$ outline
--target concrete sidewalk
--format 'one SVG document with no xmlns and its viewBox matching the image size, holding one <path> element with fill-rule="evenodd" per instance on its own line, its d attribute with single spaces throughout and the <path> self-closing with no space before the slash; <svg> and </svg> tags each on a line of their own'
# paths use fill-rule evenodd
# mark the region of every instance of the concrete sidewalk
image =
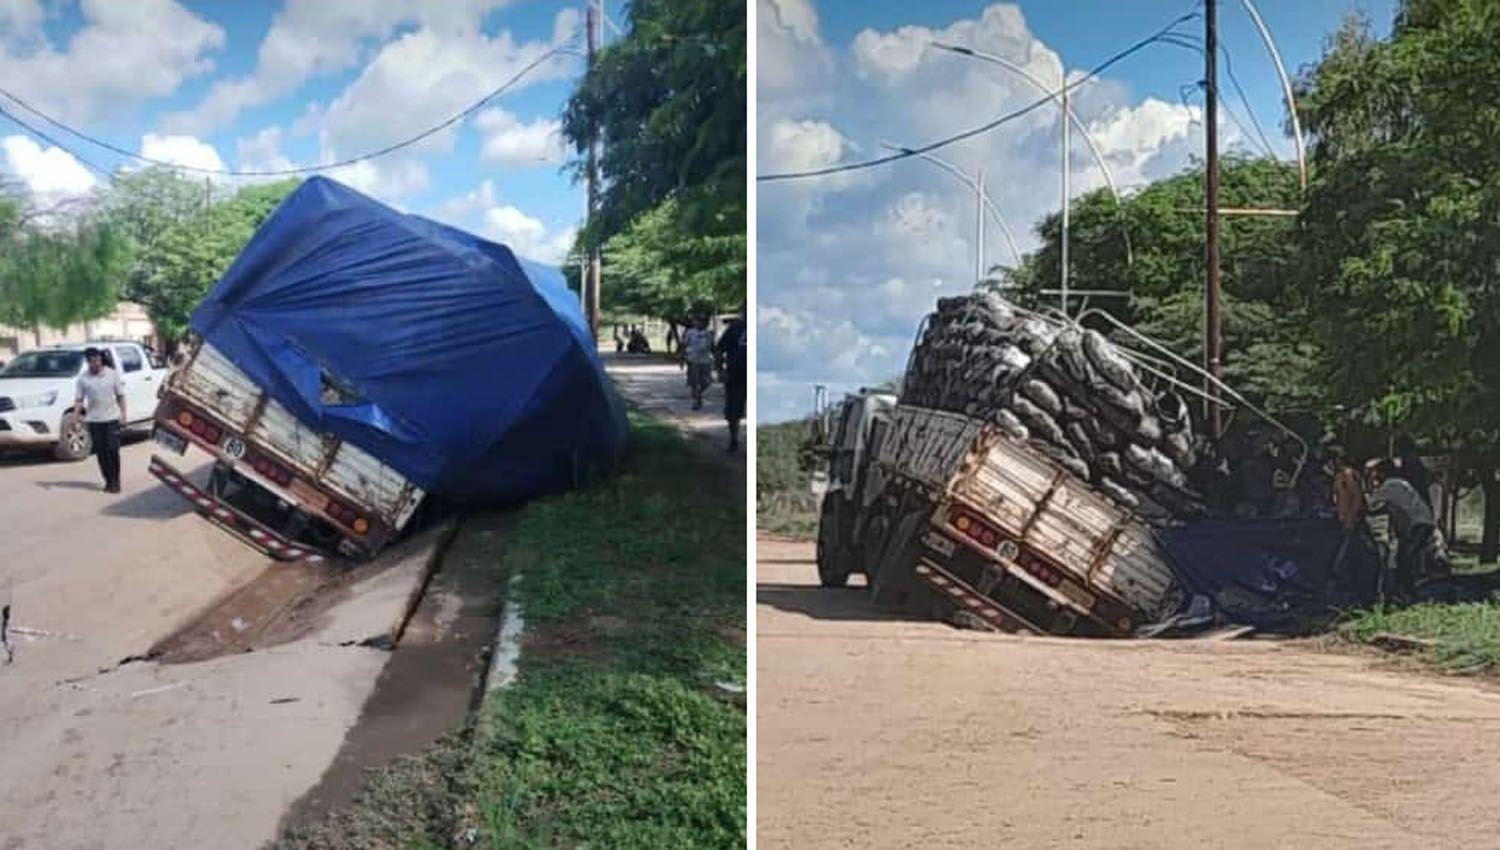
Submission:
<svg viewBox="0 0 1500 850">
<path fill-rule="evenodd" d="M 673 425 L 688 438 L 689 442 L 704 453 L 744 471 L 746 464 L 745 422 L 741 426 L 741 444 L 735 452 L 727 452 L 728 426 L 723 416 L 724 402 L 724 385 L 715 382 L 706 391 L 702 408 L 693 411 L 685 370 L 666 355 L 631 355 L 601 350 L 600 355 L 608 372 L 623 395 L 640 409 Z"/>
</svg>

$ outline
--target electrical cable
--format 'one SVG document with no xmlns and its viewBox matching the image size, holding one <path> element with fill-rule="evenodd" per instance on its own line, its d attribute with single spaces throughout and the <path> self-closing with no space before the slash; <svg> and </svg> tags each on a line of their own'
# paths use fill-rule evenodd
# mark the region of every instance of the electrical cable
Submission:
<svg viewBox="0 0 1500 850">
<path fill-rule="evenodd" d="M 409 138 L 374 151 L 332 162 L 286 169 L 262 170 L 237 170 L 202 168 L 144 156 L 78 130 L 42 112 L 7 90 L 0 88 L 0 94 L 44 121 L 82 140 L 120 155 L 143 162 L 179 170 L 211 175 L 245 177 L 287 176 L 312 173 L 355 164 L 390 154 L 418 143 L 468 117 L 499 96 L 533 70 L 568 47 L 579 36 L 575 35 L 567 41 L 553 47 L 525 66 L 505 82 L 463 110 Z M 27 126 L 11 113 L 0 110 L 7 118 Z M 52 143 L 78 158 L 78 154 L 65 146 Z"/>
<path fill-rule="evenodd" d="M 979 126 L 928 144 L 898 153 L 863 161 L 798 172 L 785 172 L 757 176 L 757 182 L 770 182 L 824 176 L 869 168 L 927 153 L 988 132 L 1001 125 L 1017 119 L 1055 101 L 1066 91 L 1070 91 L 1093 79 L 1118 62 L 1168 35 L 1179 24 L 1198 16 L 1196 11 L 1181 16 L 1152 35 L 1115 54 L 1090 70 L 1087 74 L 1027 105 Z"/>
</svg>

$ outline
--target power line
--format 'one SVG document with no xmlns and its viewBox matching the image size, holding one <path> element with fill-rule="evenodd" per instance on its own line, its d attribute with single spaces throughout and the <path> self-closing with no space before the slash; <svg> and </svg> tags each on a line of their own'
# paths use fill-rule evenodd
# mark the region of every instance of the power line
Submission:
<svg viewBox="0 0 1500 850">
<path fill-rule="evenodd" d="M 1226 100 L 1221 97 L 1217 100 L 1232 121 L 1247 138 L 1259 140 L 1262 150 L 1271 158 L 1276 158 L 1274 148 L 1263 130 L 1250 102 L 1233 71 L 1229 52 L 1226 46 L 1220 44 L 1220 54 L 1224 60 L 1225 71 L 1243 106 L 1251 124 L 1254 129 L 1254 133 L 1242 122 Z M 1194 36 L 1173 33 L 1161 40 L 1166 43 L 1196 51 L 1201 58 L 1205 49 Z"/>
<path fill-rule="evenodd" d="M 107 180 L 112 180 L 113 176 L 110 172 L 85 157 L 71 150 L 51 136 L 26 122 L 0 106 L 0 115 L 8 119 L 32 135 L 38 138 L 55 148 L 65 151 L 84 165 L 102 176 Z"/>
<path fill-rule="evenodd" d="M 1065 92 L 1076 88 L 1094 78 L 1118 62 L 1169 34 L 1173 28 L 1186 21 L 1198 16 L 1198 12 L 1190 12 L 1179 17 L 1152 35 L 1115 54 L 1090 70 L 1087 74 L 1032 103 L 977 127 L 920 147 L 907 149 L 901 152 L 868 160 L 806 171 L 778 173 L 758 176 L 756 182 L 769 182 L 822 176 L 870 168 L 933 151 L 990 131 L 999 126 L 1021 117 L 1056 100 Z"/>
<path fill-rule="evenodd" d="M 544 62 L 561 52 L 577 39 L 576 35 L 567 41 L 550 49 L 525 66 L 505 82 L 463 110 L 409 138 L 364 154 L 328 163 L 286 169 L 264 170 L 237 170 L 202 168 L 144 156 L 74 128 L 42 112 L 7 90 L 0 88 L 0 94 L 44 121 L 84 141 L 123 156 L 154 165 L 209 175 L 249 177 L 289 176 L 317 172 L 346 166 L 387 155 L 420 142 L 468 117 L 499 96 Z M 43 135 L 1 108 L 0 113 L 38 134 Z M 68 147 L 54 141 L 50 142 L 83 161 L 82 157 Z"/>
</svg>

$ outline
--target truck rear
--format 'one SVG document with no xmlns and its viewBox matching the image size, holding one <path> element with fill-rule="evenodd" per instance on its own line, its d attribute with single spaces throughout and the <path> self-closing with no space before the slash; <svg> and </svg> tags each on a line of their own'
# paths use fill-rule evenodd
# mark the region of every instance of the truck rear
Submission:
<svg viewBox="0 0 1500 850">
<path fill-rule="evenodd" d="M 959 618 L 1002 630 L 1089 636 L 1122 636 L 1173 611 L 1183 593 L 1145 523 L 1089 486 L 1063 466 L 992 426 L 960 414 L 899 405 L 875 461 L 886 470 L 892 534 L 872 580 L 885 596 L 909 603 L 913 593 L 934 603 L 930 614 L 958 613 Z"/>
<path fill-rule="evenodd" d="M 198 486 L 160 456 L 152 458 L 150 472 L 192 501 L 202 515 L 253 546 L 279 559 L 295 559 L 337 552 L 354 557 L 368 557 L 402 531 L 424 498 L 424 492 L 394 469 L 346 440 L 310 429 L 211 344 L 198 339 L 190 344 L 186 363 L 168 378 L 156 411 L 154 435 L 158 443 L 180 455 L 191 445 L 211 455 L 215 465 L 206 486 Z"/>
</svg>

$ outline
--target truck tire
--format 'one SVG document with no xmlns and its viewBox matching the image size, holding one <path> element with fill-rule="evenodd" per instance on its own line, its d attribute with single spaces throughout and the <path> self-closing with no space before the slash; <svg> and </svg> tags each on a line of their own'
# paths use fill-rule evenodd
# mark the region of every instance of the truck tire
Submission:
<svg viewBox="0 0 1500 850">
<path fill-rule="evenodd" d="M 59 439 L 53 450 L 54 456 L 59 460 L 72 462 L 81 460 L 89 456 L 92 450 L 91 438 L 86 424 L 80 414 L 75 411 L 65 414 L 59 426 Z"/>
<path fill-rule="evenodd" d="M 816 563 L 821 586 L 828 588 L 840 588 L 846 586 L 850 573 L 849 558 L 842 534 L 842 512 L 839 508 L 841 497 L 834 493 L 824 498 L 820 516 L 816 548 Z"/>
<path fill-rule="evenodd" d="M 873 601 L 878 605 L 901 607 L 907 604 L 916 583 L 914 579 L 914 564 L 904 557 L 915 534 L 930 518 L 931 512 L 927 509 L 907 511 L 895 522 L 880 551 L 875 574 L 871 578 L 871 592 Z"/>
</svg>

